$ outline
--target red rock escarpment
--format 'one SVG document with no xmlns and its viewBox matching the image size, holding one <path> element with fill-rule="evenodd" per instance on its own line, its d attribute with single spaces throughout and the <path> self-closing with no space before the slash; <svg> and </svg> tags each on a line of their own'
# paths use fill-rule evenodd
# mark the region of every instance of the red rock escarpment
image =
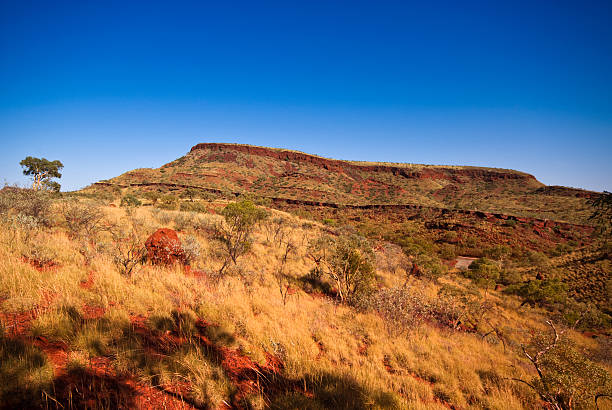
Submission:
<svg viewBox="0 0 612 410">
<path fill-rule="evenodd" d="M 462 177 L 480 179 L 487 181 L 506 180 L 523 180 L 539 184 L 535 177 L 528 174 L 509 171 L 471 168 L 454 168 L 441 166 L 431 167 L 426 167 L 416 170 L 400 166 L 371 164 L 358 164 L 346 161 L 325 158 L 294 151 L 271 149 L 263 147 L 244 145 L 217 143 L 200 143 L 191 148 L 190 153 L 194 153 L 200 150 L 224 152 L 239 152 L 251 155 L 268 157 L 284 161 L 306 162 L 330 170 L 340 172 L 350 170 L 373 172 L 386 172 L 412 179 L 443 179 L 460 182 Z"/>
</svg>

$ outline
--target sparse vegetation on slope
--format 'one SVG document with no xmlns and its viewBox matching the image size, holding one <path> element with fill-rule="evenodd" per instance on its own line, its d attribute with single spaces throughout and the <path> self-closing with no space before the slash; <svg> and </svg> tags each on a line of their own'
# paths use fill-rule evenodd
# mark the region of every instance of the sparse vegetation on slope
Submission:
<svg viewBox="0 0 612 410">
<path fill-rule="evenodd" d="M 155 190 L 170 191 L 189 191 L 192 198 L 199 195 L 234 196 L 244 194 L 251 194 L 272 199 L 313 205 L 326 204 L 330 206 L 413 205 L 454 210 L 473 210 L 580 223 L 588 223 L 590 208 L 586 201 L 599 195 L 592 192 L 564 188 L 548 189 L 531 175 L 516 171 L 491 168 L 355 162 L 334 160 L 293 151 L 234 144 L 210 144 L 198 144 L 186 155 L 157 169 L 137 169 L 107 181 L 103 181 L 85 190 L 90 191 L 129 187 L 142 192 Z"/>
<path fill-rule="evenodd" d="M 66 201 L 18 190 L 4 190 L 0 196 L 0 320 L 0 400 L 6 407 L 181 408 L 517 408 L 541 408 L 542 392 L 516 380 L 532 383 L 538 375 L 520 347 L 529 343 L 531 332 L 546 331 L 550 312 L 487 285 L 486 289 L 455 271 L 440 257 L 438 235 L 430 236 L 423 222 L 409 221 L 389 239 L 367 233 L 371 240 L 357 239 L 355 231 L 335 228 L 247 202 L 192 199 L 207 212 L 177 211 L 182 203 L 192 203 L 191 198 L 178 199 L 172 210 L 149 206 L 111 207 L 88 197 Z M 607 377 L 589 377 L 609 373 L 609 329 L 599 326 L 596 340 L 570 328 L 564 332 L 574 350 L 560 351 L 542 363 L 553 378 L 556 364 L 588 363 L 593 372 L 574 394 L 563 379 L 554 385 L 564 395 L 573 394 L 575 408 L 594 408 L 597 394 L 600 408 L 609 407 Z M 186 258 L 180 263 L 155 265 L 143 259 L 145 240 L 159 228 L 176 229 Z M 523 279 L 532 264 L 549 265 L 546 256 L 524 261 L 511 245 L 508 250 L 492 247 L 484 267 L 471 270 L 487 280 L 509 279 L 509 275 L 492 275 L 488 267 L 515 264 Z M 240 256 L 228 264 L 218 228 L 244 215 L 264 215 L 268 218 L 262 225 L 249 216 Z M 359 298 L 342 303 L 355 287 L 342 281 L 355 273 L 369 285 Z M 311 248 L 318 238 L 329 238 L 331 247 Z M 465 238 L 447 234 L 445 244 L 463 243 Z M 318 254 L 321 248 L 332 251 L 331 259 Z M 158 201 L 137 197 L 144 205 Z M 93 209 L 100 219 L 90 218 Z"/>
</svg>

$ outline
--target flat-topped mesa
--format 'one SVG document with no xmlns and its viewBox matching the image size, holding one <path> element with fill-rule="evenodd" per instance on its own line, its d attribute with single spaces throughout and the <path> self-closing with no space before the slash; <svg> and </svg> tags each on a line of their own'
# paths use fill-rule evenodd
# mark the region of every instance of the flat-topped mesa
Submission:
<svg viewBox="0 0 612 410">
<path fill-rule="evenodd" d="M 187 154 L 158 168 L 136 169 L 95 185 L 91 190 L 105 190 L 114 195 L 118 188 L 127 188 L 142 193 L 152 191 L 179 193 L 187 189 L 196 189 L 209 195 L 230 198 L 246 194 L 279 201 L 280 206 L 288 202 L 294 206 L 326 206 L 338 208 L 349 205 L 367 211 L 377 211 L 377 206 L 385 206 L 384 213 L 394 207 L 419 207 L 495 213 L 585 224 L 589 224 L 590 209 L 586 202 L 599 194 L 593 192 L 561 187 L 547 187 L 529 174 L 512 170 L 486 167 L 352 161 L 331 159 L 292 150 L 226 143 L 203 143 L 194 146 Z"/>
<path fill-rule="evenodd" d="M 200 143 L 191 148 L 190 153 L 194 154 L 201 150 L 225 152 L 231 151 L 288 161 L 310 163 L 331 171 L 356 170 L 374 172 L 387 172 L 395 175 L 413 179 L 442 179 L 460 182 L 461 177 L 473 178 L 487 181 L 506 180 L 523 180 L 528 181 L 532 184 L 542 185 L 533 175 L 513 170 L 465 166 L 451 166 L 389 163 L 376 163 L 330 159 L 297 151 L 241 144 L 221 143 Z"/>
</svg>

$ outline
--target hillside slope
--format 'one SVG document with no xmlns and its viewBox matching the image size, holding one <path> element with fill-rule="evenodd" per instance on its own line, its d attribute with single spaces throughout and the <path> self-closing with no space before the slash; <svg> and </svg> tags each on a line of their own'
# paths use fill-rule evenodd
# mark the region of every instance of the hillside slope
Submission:
<svg viewBox="0 0 612 410">
<path fill-rule="evenodd" d="M 131 187 L 142 190 L 172 190 L 193 187 L 215 193 L 234 194 L 250 194 L 263 197 L 294 201 L 304 201 L 308 206 L 313 204 L 355 206 L 380 205 L 413 205 L 451 209 L 476 210 L 586 224 L 589 211 L 586 200 L 597 193 L 570 188 L 545 186 L 531 175 L 517 171 L 493 168 L 362 162 L 335 160 L 288 150 L 233 144 L 205 143 L 196 145 L 184 156 L 157 169 L 137 169 L 107 181 L 98 182 L 90 189 L 99 189 L 105 186 Z"/>
</svg>

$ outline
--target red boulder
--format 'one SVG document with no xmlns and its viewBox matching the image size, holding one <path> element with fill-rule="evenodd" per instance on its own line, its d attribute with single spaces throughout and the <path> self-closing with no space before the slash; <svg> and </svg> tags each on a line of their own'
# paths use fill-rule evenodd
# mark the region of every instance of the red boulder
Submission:
<svg viewBox="0 0 612 410">
<path fill-rule="evenodd" d="M 147 252 L 147 259 L 153 264 L 172 265 L 170 264 L 179 263 L 184 264 L 186 260 L 185 252 L 175 230 L 165 228 L 161 228 L 156 231 L 146 240 L 145 245 Z"/>
</svg>

